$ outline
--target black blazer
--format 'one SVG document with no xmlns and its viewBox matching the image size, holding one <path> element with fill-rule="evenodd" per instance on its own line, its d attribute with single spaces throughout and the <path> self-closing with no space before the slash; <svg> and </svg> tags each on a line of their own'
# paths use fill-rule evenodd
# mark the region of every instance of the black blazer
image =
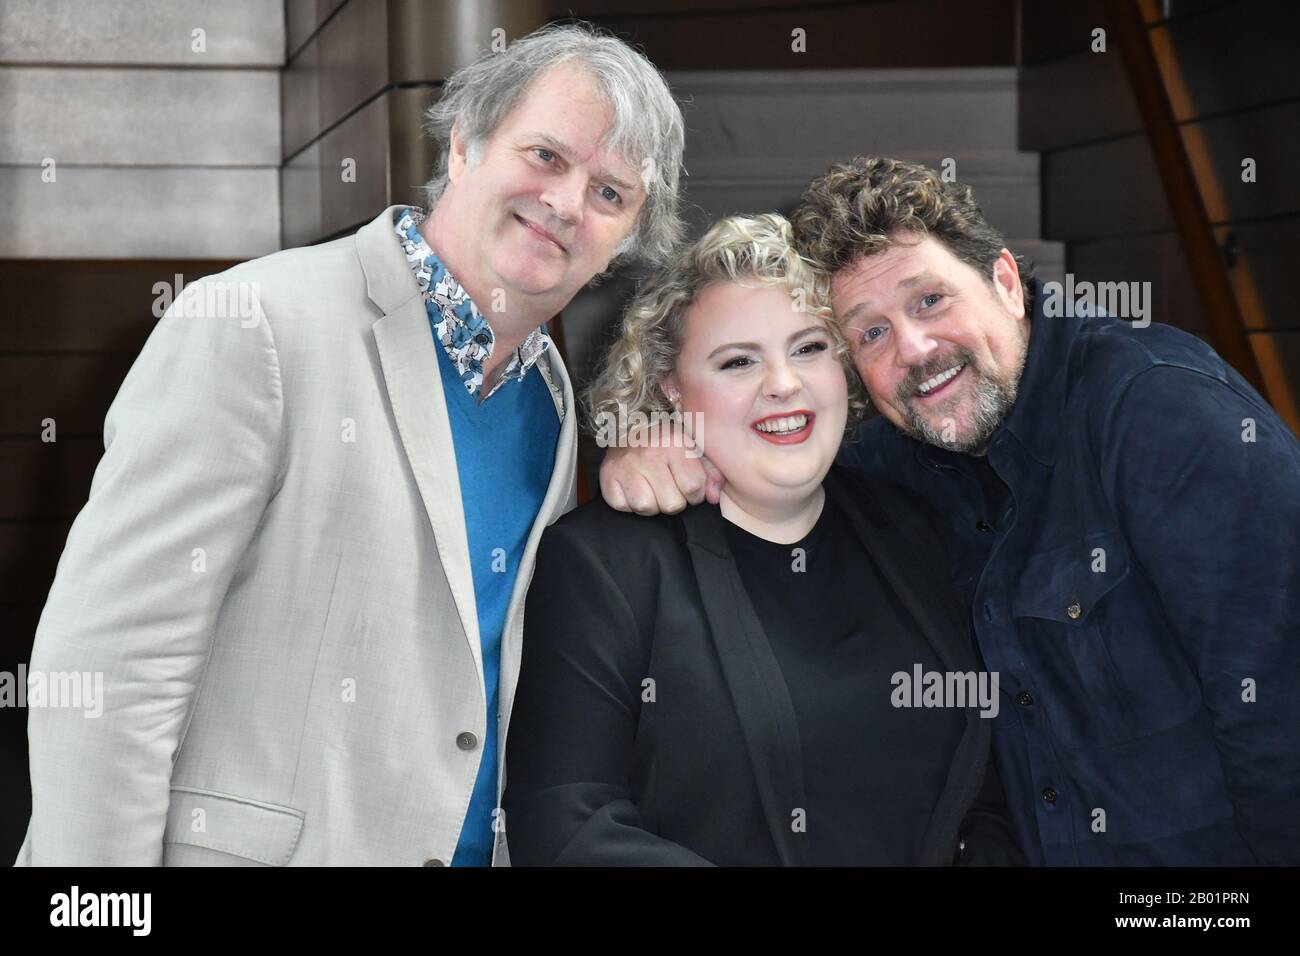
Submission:
<svg viewBox="0 0 1300 956">
<path fill-rule="evenodd" d="M 705 503 L 673 516 L 639 517 L 594 501 L 564 516 L 543 535 L 527 600 L 521 673 L 508 723 L 504 819 L 510 858 L 514 865 L 806 865 L 806 844 L 792 826 L 794 809 L 804 807 L 801 754 L 795 713 L 777 662 L 733 562 L 719 508 Z M 935 521 L 917 500 L 888 482 L 835 465 L 823 483 L 947 670 L 981 670 L 964 614 L 951 587 Z M 947 784 L 931 815 L 921 851 L 921 864 L 1022 862 L 990 755 L 990 721 L 971 708 L 952 760 Z"/>
</svg>

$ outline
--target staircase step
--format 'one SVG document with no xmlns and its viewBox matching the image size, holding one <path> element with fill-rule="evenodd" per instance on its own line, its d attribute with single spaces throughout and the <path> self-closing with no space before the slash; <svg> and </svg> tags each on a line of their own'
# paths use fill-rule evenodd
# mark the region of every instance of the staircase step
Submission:
<svg viewBox="0 0 1300 956">
<path fill-rule="evenodd" d="M 684 110 L 687 133 L 687 164 L 704 155 L 767 156 L 798 155 L 811 147 L 823 154 L 839 157 L 865 153 L 891 154 L 942 149 L 958 143 L 966 150 L 1014 150 L 1017 144 L 1017 71 L 1013 68 L 961 68 L 924 70 L 878 70 L 669 72 L 666 76 L 675 93 L 689 100 Z"/>
</svg>

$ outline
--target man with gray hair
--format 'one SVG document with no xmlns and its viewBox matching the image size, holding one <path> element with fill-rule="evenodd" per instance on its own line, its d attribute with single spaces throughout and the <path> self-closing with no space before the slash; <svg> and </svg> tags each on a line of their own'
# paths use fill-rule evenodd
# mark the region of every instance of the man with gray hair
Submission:
<svg viewBox="0 0 1300 956">
<path fill-rule="evenodd" d="M 194 285 L 238 294 L 185 296 L 162 317 L 118 393 L 105 422 L 105 451 L 86 505 L 72 528 L 35 639 L 31 671 L 104 674 L 102 716 L 47 707 L 29 711 L 33 812 L 19 864 L 476 865 L 505 861 L 501 757 L 520 660 L 523 601 L 541 531 L 574 504 L 577 417 L 569 377 L 543 326 L 582 288 L 625 257 L 659 263 L 680 239 L 677 187 L 684 138 L 681 112 L 660 75 L 644 57 L 616 38 L 579 25 L 546 27 L 466 67 L 450 79 L 427 124 L 443 153 L 424 210 L 392 206 L 353 236 L 252 261 Z M 252 302 L 247 314 L 193 305 Z"/>
</svg>

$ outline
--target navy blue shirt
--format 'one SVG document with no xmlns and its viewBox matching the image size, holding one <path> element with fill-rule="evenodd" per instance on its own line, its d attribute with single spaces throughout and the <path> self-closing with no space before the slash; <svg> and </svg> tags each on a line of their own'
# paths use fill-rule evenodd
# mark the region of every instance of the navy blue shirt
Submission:
<svg viewBox="0 0 1300 956">
<path fill-rule="evenodd" d="M 983 460 L 913 441 L 881 417 L 865 423 L 839 459 L 909 487 L 946 516 L 954 582 L 971 605 L 974 634 L 987 668 L 1000 674 L 1001 709 L 994 727 L 994 750 L 1023 846 L 1033 863 L 1052 865 L 1177 865 L 1300 864 L 1300 443 L 1260 396 L 1201 340 L 1168 326 L 1134 327 L 1118 319 L 1043 316 L 1041 287 L 1035 284 L 1029 351 L 1017 401 Z"/>
</svg>

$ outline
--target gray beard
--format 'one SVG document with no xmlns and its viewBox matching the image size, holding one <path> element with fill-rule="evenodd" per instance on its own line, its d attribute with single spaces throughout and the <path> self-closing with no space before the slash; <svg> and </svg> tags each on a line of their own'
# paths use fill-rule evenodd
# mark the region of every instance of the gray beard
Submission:
<svg viewBox="0 0 1300 956">
<path fill-rule="evenodd" d="M 956 355 L 976 377 L 974 385 L 974 403 L 972 429 L 964 437 L 959 434 L 951 441 L 945 440 L 942 429 L 936 428 L 915 409 L 912 399 L 916 387 L 911 376 L 904 381 L 898 403 L 903 410 L 905 420 L 900 429 L 912 438 L 940 448 L 975 456 L 983 456 L 993 437 L 1002 426 L 1015 403 L 1028 351 L 1028 343 L 1026 338 L 1018 363 L 1007 382 L 998 381 L 980 369 L 969 352 L 961 350 Z M 927 370 L 923 374 L 927 377 L 935 373 Z"/>
<path fill-rule="evenodd" d="M 945 449 L 971 455 L 984 455 L 995 433 L 1000 429 L 1016 400 L 1018 376 L 1008 385 L 1004 385 L 979 372 L 974 385 L 974 404 L 972 429 L 964 436 L 959 434 L 954 441 L 945 441 L 942 429 L 937 429 L 917 412 L 910 402 L 903 407 L 906 420 L 902 430 L 917 440 Z"/>
</svg>

